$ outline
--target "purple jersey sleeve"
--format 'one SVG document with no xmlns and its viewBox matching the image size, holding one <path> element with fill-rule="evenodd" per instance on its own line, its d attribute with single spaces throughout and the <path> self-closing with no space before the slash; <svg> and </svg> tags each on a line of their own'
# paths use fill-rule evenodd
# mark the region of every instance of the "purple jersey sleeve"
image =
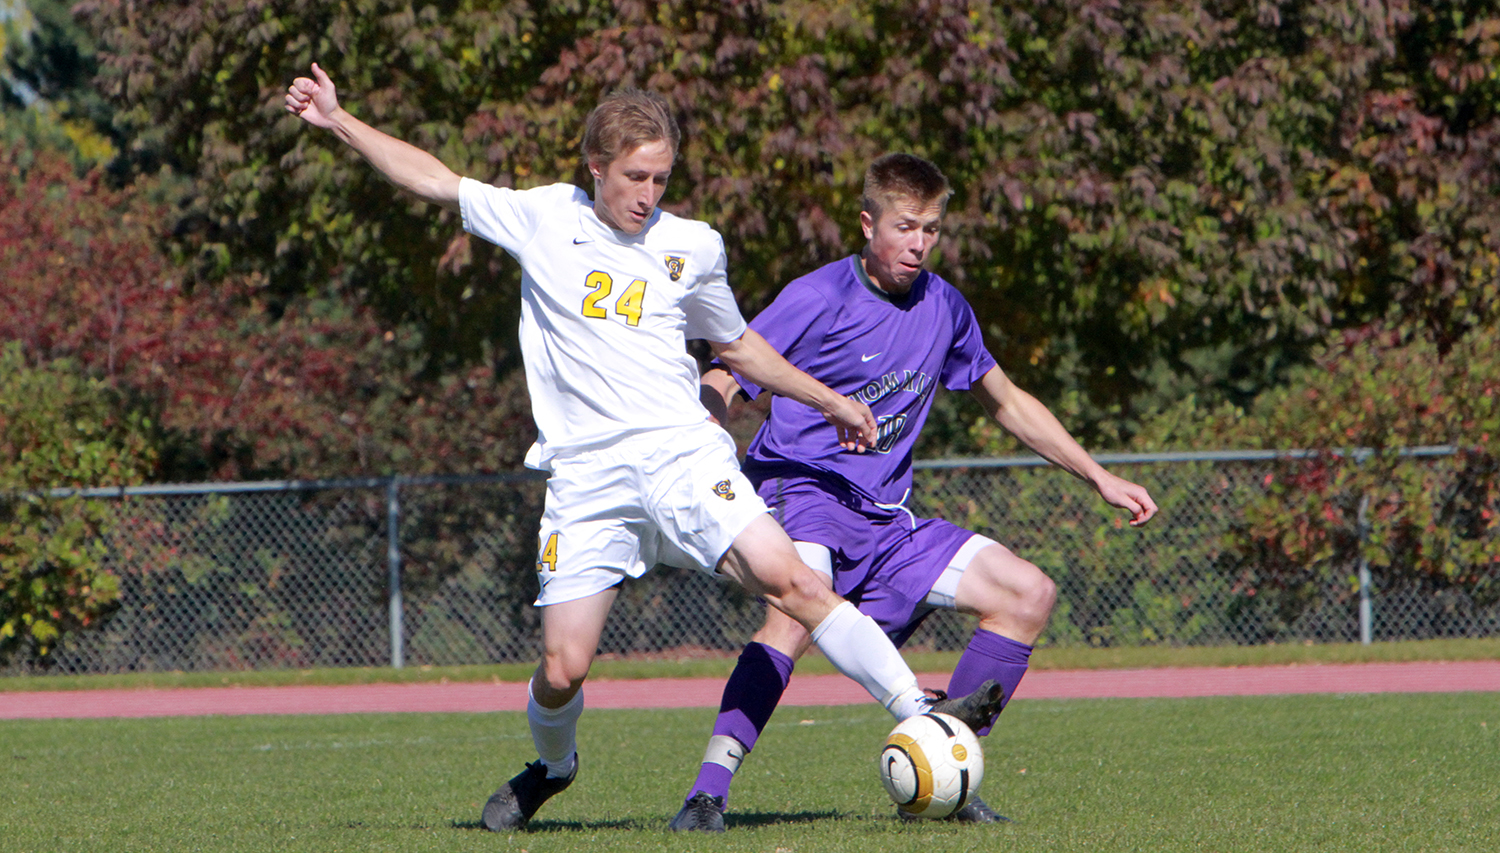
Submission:
<svg viewBox="0 0 1500 853">
<path fill-rule="evenodd" d="M 984 345 L 981 331 L 971 306 L 962 297 L 949 300 L 949 307 L 954 337 L 948 356 L 942 367 L 941 380 L 944 387 L 950 390 L 968 390 L 997 364 Z"/>
<path fill-rule="evenodd" d="M 756 316 L 750 326 L 790 362 L 803 370 L 821 347 L 833 314 L 826 295 L 801 278 L 787 285 L 771 304 Z M 755 399 L 763 390 L 760 386 L 742 375 L 736 374 L 736 379 L 748 397 Z"/>
</svg>

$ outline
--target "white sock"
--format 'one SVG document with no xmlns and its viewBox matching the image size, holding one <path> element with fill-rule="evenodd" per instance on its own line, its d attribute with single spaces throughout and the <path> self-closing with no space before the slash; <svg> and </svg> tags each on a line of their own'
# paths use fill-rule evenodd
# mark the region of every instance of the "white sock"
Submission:
<svg viewBox="0 0 1500 853">
<path fill-rule="evenodd" d="M 852 603 L 845 601 L 836 607 L 812 632 L 812 640 L 838 670 L 858 683 L 900 720 L 921 712 L 920 701 L 923 695 L 912 672 L 889 639 L 872 618 L 860 612 Z"/>
<path fill-rule="evenodd" d="M 528 683 L 528 697 L 527 716 L 534 743 L 541 759 L 548 769 L 548 778 L 565 778 L 571 775 L 576 765 L 576 737 L 577 723 L 584 706 L 582 689 L 565 706 L 555 709 L 545 708 L 536 701 Z"/>
<path fill-rule="evenodd" d="M 926 712 L 929 708 L 929 703 L 924 692 L 917 688 L 913 688 L 897 697 L 886 706 L 898 722 Z"/>
</svg>

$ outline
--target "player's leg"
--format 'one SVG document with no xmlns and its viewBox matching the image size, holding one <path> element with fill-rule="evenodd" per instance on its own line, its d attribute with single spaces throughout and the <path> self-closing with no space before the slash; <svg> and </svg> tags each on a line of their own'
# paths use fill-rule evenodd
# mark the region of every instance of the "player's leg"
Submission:
<svg viewBox="0 0 1500 853">
<path fill-rule="evenodd" d="M 573 769 L 576 738 L 576 722 L 583 706 L 582 685 L 594 659 L 609 611 L 618 593 L 618 586 L 584 598 L 542 607 L 543 658 L 532 677 L 529 687 L 528 717 L 539 756 L 549 769 L 549 777 L 569 777 Z"/>
<path fill-rule="evenodd" d="M 796 660 L 813 644 L 806 628 L 775 608 L 767 608 L 764 624 L 743 650 L 722 694 L 720 709 L 700 769 L 678 816 L 670 824 L 671 830 L 718 830 L 723 822 L 713 813 L 694 808 L 694 799 L 702 795 L 720 813 L 727 807 L 728 793 L 735 773 L 753 748 L 785 690 Z M 801 558 L 831 587 L 831 552 L 823 545 L 794 542 Z"/>
<path fill-rule="evenodd" d="M 577 773 L 576 730 L 585 703 L 581 686 L 590 669 L 611 606 L 623 578 L 644 572 L 639 532 L 646 525 L 631 465 L 635 453 L 611 449 L 576 454 L 554 463 L 541 522 L 536 564 L 539 590 L 535 603 L 541 616 L 543 656 L 529 683 L 528 723 L 539 758 L 498 789 L 485 805 L 482 820 L 487 829 L 501 831 L 523 827 L 545 800 L 568 786 Z"/>
<path fill-rule="evenodd" d="M 877 530 L 880 558 L 866 583 L 861 608 L 872 615 L 893 636 L 904 641 L 934 607 L 974 611 L 980 605 L 991 612 L 1018 619 L 1025 609 L 1011 602 L 1000 605 L 978 596 L 960 596 L 958 587 L 989 589 L 993 566 L 987 558 L 1010 552 L 989 550 L 995 543 L 941 519 L 925 519 L 908 532 L 886 527 Z M 969 725 L 982 734 L 1012 694 L 1025 665 L 1017 672 L 1008 659 L 997 662 L 983 655 L 992 652 L 991 638 L 1002 638 L 985 627 L 1016 631 L 1014 623 L 982 627 L 961 660 L 960 670 L 949 682 L 950 695 L 965 698 L 977 685 L 1003 683 L 1001 698 Z M 946 820 L 954 822 L 984 824 L 1008 821 L 976 795 Z M 1045 625 L 1045 613 L 1027 636 L 1033 641 Z M 1039 584 L 1030 593 L 1037 599 L 1044 597 L 1046 584 Z M 1050 602 L 1032 600 L 1033 606 L 1049 612 Z M 968 571 L 974 571 L 965 584 L 964 577 Z M 962 597 L 963 607 L 955 602 Z M 913 818 L 898 811 L 903 818 Z"/>
<path fill-rule="evenodd" d="M 840 672 L 856 681 L 900 720 L 926 710 L 929 705 L 905 661 L 876 622 L 822 584 L 815 573 L 802 562 L 791 540 L 770 515 L 761 515 L 742 531 L 719 563 L 719 570 L 802 625 L 810 634 L 813 642 Z"/>
<path fill-rule="evenodd" d="M 663 538 L 695 564 L 729 578 L 800 623 L 834 666 L 857 682 L 901 718 L 926 709 L 914 675 L 881 629 L 869 618 L 835 594 L 802 562 L 789 536 L 767 511 L 768 507 L 739 469 L 732 439 L 720 428 L 707 424 L 677 431 L 682 442 L 696 444 L 684 454 L 671 447 L 663 448 L 661 464 L 651 466 L 650 512 Z"/>
<path fill-rule="evenodd" d="M 995 717 L 1013 695 L 1027 670 L 1033 643 L 1044 630 L 1056 598 L 1056 585 L 1038 568 L 992 540 L 976 535 L 969 539 L 951 559 L 928 596 L 928 604 L 948 607 L 979 616 L 981 621 L 950 678 L 949 692 L 961 696 L 976 684 L 997 681 L 1003 686 L 1003 696 Z M 960 823 L 998 823 L 1008 821 L 976 796 L 948 819 Z M 987 734 L 991 726 L 976 727 L 976 734 Z"/>
<path fill-rule="evenodd" d="M 991 678 L 1004 686 L 1004 703 L 1009 701 L 1027 671 L 1034 642 L 1044 630 L 1056 600 L 1056 584 L 1036 566 L 986 537 L 975 536 L 963 546 L 935 585 L 929 601 L 979 616 L 980 622 L 951 677 L 948 691 L 958 696 Z M 978 732 L 987 734 L 988 726 Z"/>
<path fill-rule="evenodd" d="M 611 587 L 594 595 L 542 607 L 543 657 L 529 683 L 528 722 L 539 759 L 503 785 L 488 799 L 482 814 L 482 824 L 493 832 L 523 827 L 547 799 L 569 786 L 577 773 L 576 731 L 584 704 L 582 685 L 592 664 L 610 607 L 618 594 L 618 587 Z"/>
</svg>

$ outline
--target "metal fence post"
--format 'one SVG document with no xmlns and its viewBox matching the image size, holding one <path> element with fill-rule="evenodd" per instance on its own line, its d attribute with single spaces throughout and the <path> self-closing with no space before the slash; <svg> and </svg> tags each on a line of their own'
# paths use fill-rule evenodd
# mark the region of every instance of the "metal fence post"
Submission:
<svg viewBox="0 0 1500 853">
<path fill-rule="evenodd" d="M 1371 589 L 1371 578 L 1368 561 L 1364 549 L 1368 537 L 1367 514 L 1369 496 L 1367 492 L 1361 496 L 1357 516 L 1358 568 L 1359 598 L 1359 620 L 1360 640 L 1363 645 L 1370 645 L 1372 641 L 1372 625 L 1373 619 Z"/>
<path fill-rule="evenodd" d="M 391 666 L 397 670 L 404 666 L 403 611 L 399 538 L 399 478 L 391 477 L 387 484 L 387 560 L 388 564 L 390 652 Z"/>
</svg>

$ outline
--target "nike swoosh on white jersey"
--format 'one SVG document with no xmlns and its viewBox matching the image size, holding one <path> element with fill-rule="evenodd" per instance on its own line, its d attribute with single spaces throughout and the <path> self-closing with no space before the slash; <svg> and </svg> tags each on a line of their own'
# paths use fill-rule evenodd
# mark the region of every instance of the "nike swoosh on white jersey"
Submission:
<svg viewBox="0 0 1500 853">
<path fill-rule="evenodd" d="M 877 353 L 866 355 L 862 355 L 861 360 L 863 362 L 867 362 L 877 357 L 883 353 L 878 352 Z"/>
<path fill-rule="evenodd" d="M 592 239 L 587 237 L 575 237 L 572 244 L 577 245 L 589 242 L 592 242 Z"/>
</svg>

